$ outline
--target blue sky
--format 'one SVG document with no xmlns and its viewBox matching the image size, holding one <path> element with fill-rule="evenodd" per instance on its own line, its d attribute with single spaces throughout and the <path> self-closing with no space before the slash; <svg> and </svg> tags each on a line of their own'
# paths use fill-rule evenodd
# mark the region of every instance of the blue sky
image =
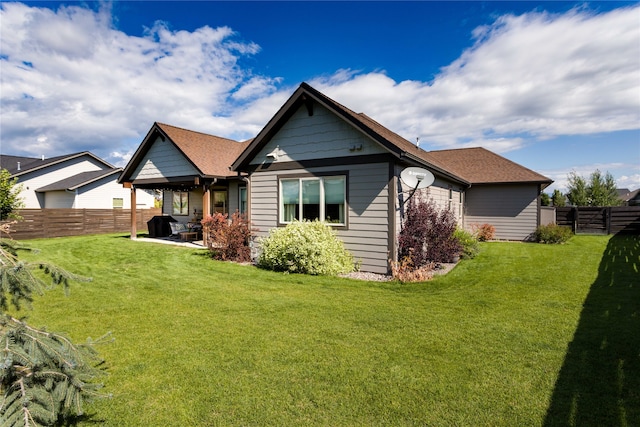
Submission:
<svg viewBox="0 0 640 427">
<path fill-rule="evenodd" d="M 564 189 L 569 171 L 587 176 L 595 169 L 612 172 L 620 187 L 640 188 L 640 11 L 639 2 L 362 2 L 170 2 L 2 2 L 0 58 L 0 147 L 3 154 L 49 156 L 89 150 L 117 166 L 125 164 L 155 120 L 242 141 L 255 135 L 303 80 L 355 111 L 366 113 L 384 125 L 427 150 L 483 146 L 556 180 L 552 188 Z"/>
</svg>

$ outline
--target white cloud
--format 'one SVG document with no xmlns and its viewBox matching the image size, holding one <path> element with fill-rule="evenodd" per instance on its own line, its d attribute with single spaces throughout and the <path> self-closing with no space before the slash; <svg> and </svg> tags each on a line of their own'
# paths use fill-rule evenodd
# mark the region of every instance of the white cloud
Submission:
<svg viewBox="0 0 640 427">
<path fill-rule="evenodd" d="M 232 138 L 245 139 L 256 135 L 294 90 L 277 76 L 257 76 L 240 65 L 242 58 L 260 52 L 258 44 L 240 41 L 233 29 L 204 27 L 191 31 L 172 31 L 163 21 L 153 24 L 142 37 L 133 37 L 115 29 L 109 7 L 96 12 L 76 5 L 53 10 L 3 2 L 0 8 L 2 74 L 0 78 L 2 151 L 11 154 L 55 155 L 88 149 L 118 165 L 127 159 L 155 120 Z M 455 61 L 442 69 L 432 81 L 396 81 L 382 71 L 364 72 L 352 70 L 322 70 L 309 83 L 355 111 L 363 112 L 412 141 L 418 136 L 425 149 L 481 145 L 502 153 L 519 148 L 538 139 L 639 128 L 640 117 L 640 25 L 640 7 L 635 6 L 597 15 L 581 9 L 562 15 L 532 12 L 519 16 L 506 15 L 475 31 L 474 44 Z M 633 173 L 623 173 L 633 181 Z"/>
<path fill-rule="evenodd" d="M 229 102 L 232 93 L 242 101 L 272 93 L 278 79 L 255 76 L 238 66 L 238 58 L 259 52 L 258 44 L 238 42 L 231 28 L 223 27 L 214 29 L 206 26 L 193 31 L 171 31 L 163 22 L 156 22 L 143 37 L 130 36 L 114 28 L 109 10 L 94 11 L 76 6 L 62 7 L 56 11 L 44 8 L 29 7 L 19 3 L 3 3 L 1 7 L 2 32 L 1 119 L 3 152 L 37 155 L 52 155 L 87 150 L 110 153 L 132 151 L 125 141 L 141 138 L 154 121 L 162 121 L 192 129 L 221 134 L 229 133 L 229 124 L 237 106 Z M 247 134 L 254 126 L 235 131 Z"/>
<path fill-rule="evenodd" d="M 341 70 L 331 77 L 318 78 L 313 83 L 341 102 L 365 112 L 412 141 L 417 137 L 434 147 L 445 147 L 488 144 L 502 152 L 520 148 L 523 137 L 542 139 L 563 135 L 577 135 L 633 129 L 638 129 L 640 121 L 640 39 L 640 7 L 633 7 L 596 15 L 580 10 L 561 15 L 533 12 L 519 16 L 503 15 L 492 24 L 475 30 L 476 42 L 430 82 L 406 81 L 398 83 L 382 73 L 356 74 Z"/>
</svg>

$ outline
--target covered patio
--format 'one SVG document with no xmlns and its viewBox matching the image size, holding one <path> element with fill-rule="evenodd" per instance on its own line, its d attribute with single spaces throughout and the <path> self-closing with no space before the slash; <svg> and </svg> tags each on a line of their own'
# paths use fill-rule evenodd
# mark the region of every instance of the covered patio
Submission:
<svg viewBox="0 0 640 427">
<path fill-rule="evenodd" d="M 247 183 L 244 176 L 230 172 L 229 166 L 248 144 L 155 122 L 121 174 L 119 181 L 124 187 L 130 189 L 132 207 L 136 202 L 136 189 L 149 189 L 162 191 L 162 215 L 171 216 L 178 223 L 187 225 L 192 228 L 208 215 L 216 213 L 232 213 L 237 210 L 242 212 L 247 210 Z M 135 240 L 137 233 L 135 211 L 132 211 L 131 225 L 131 238 Z"/>
</svg>

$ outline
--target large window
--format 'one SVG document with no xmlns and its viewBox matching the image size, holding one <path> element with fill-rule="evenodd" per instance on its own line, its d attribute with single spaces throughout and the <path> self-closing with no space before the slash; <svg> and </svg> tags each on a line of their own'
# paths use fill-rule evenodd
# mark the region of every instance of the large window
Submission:
<svg viewBox="0 0 640 427">
<path fill-rule="evenodd" d="M 173 192 L 173 200 L 172 207 L 173 205 L 172 214 L 175 215 L 189 215 L 189 202 L 188 204 L 189 196 L 189 192 L 183 192 L 179 191 L 177 192 Z"/>
<path fill-rule="evenodd" d="M 318 220 L 337 225 L 346 225 L 345 211 L 346 207 L 346 176 L 327 176 L 327 177 L 293 178 L 280 178 L 280 223 L 291 223 L 294 219 L 301 220 Z"/>
</svg>

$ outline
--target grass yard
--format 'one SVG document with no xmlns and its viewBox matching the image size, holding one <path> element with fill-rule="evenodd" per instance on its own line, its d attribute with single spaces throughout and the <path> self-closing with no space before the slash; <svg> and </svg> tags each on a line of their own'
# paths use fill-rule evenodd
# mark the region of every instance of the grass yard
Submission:
<svg viewBox="0 0 640 427">
<path fill-rule="evenodd" d="M 212 261 L 206 251 L 131 241 L 120 234 L 31 241 L 30 245 L 41 249 L 38 259 L 47 259 L 76 273 L 93 277 L 93 282 L 73 284 L 69 298 L 59 288 L 36 300 L 29 323 L 68 333 L 78 342 L 111 331 L 116 341 L 99 348 L 109 372 L 104 384 L 113 397 L 93 403 L 81 425 L 130 426 L 282 426 L 291 425 L 352 426 L 377 425 L 402 426 L 636 426 L 640 423 L 640 238 L 636 237 L 575 236 L 568 244 L 557 246 L 502 242 L 482 244 L 478 258 L 460 263 L 451 273 L 427 283 L 407 285 L 270 273 L 252 267 Z"/>
</svg>

